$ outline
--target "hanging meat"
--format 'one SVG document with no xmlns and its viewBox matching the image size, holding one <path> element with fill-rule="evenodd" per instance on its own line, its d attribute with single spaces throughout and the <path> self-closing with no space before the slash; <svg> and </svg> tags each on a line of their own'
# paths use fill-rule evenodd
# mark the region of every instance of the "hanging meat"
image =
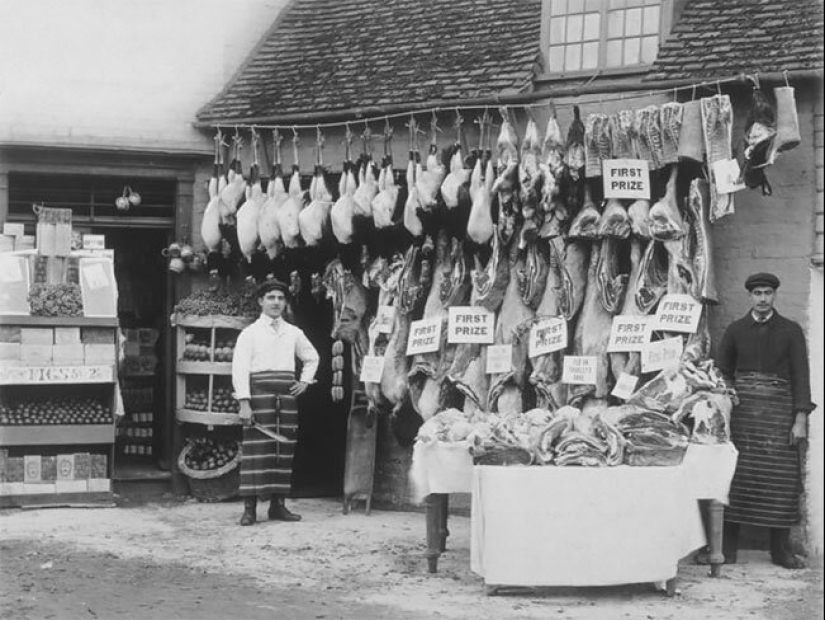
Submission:
<svg viewBox="0 0 825 620">
<path fill-rule="evenodd" d="M 732 159 L 732 137 L 733 111 L 729 95 L 718 94 L 701 100 L 702 123 L 708 169 L 710 174 L 710 186 L 711 200 L 710 221 L 714 222 L 728 215 L 732 215 L 734 211 L 733 193 L 720 193 L 717 188 L 719 181 L 716 177 L 716 163 Z"/>
<path fill-rule="evenodd" d="M 690 216 L 689 223 L 689 235 L 691 247 L 688 252 L 693 258 L 693 270 L 696 280 L 696 294 L 701 301 L 709 303 L 717 303 L 719 295 L 716 286 L 713 253 L 713 246 L 710 229 L 708 222 L 709 196 L 709 189 L 707 181 L 700 179 L 693 179 L 690 184 L 688 197 L 686 201 L 687 212 Z"/>
<path fill-rule="evenodd" d="M 298 248 L 302 243 L 299 221 L 299 215 L 304 206 L 306 199 L 306 194 L 301 188 L 298 154 L 298 136 L 296 132 L 293 138 L 293 169 L 288 189 L 288 196 L 278 212 L 278 222 L 280 227 L 282 240 L 286 248 Z"/>
<path fill-rule="evenodd" d="M 422 207 L 420 199 L 420 193 L 418 188 L 416 174 L 420 174 L 420 154 L 418 150 L 418 127 L 415 118 L 411 117 L 408 123 L 409 135 L 409 158 L 407 167 L 406 178 L 408 193 L 407 199 L 404 206 L 403 221 L 404 226 L 413 237 L 417 237 L 423 235 L 423 224 L 419 216 L 419 211 Z"/>
<path fill-rule="evenodd" d="M 779 153 L 792 149 L 800 144 L 801 140 L 794 88 L 789 85 L 786 78 L 786 86 L 774 87 L 774 94 L 777 105 L 776 122 L 776 134 L 768 160 L 772 165 Z"/>
<path fill-rule="evenodd" d="M 627 210 L 631 228 L 631 233 L 641 238 L 647 239 L 650 238 L 649 220 L 650 202 L 644 199 L 638 199 L 631 203 Z"/>
<path fill-rule="evenodd" d="M 362 135 L 363 151 L 360 161 L 359 170 L 359 184 L 353 195 L 355 202 L 354 215 L 372 219 L 372 202 L 378 192 L 378 186 L 375 173 L 375 165 L 372 159 L 371 146 L 370 147 L 371 135 L 371 130 L 367 125 Z"/>
<path fill-rule="evenodd" d="M 642 257 L 642 261 L 636 286 L 636 303 L 640 310 L 645 314 L 649 313 L 667 291 L 669 263 L 668 254 L 663 241 L 650 240 L 647 244 Z"/>
<path fill-rule="evenodd" d="M 599 226 L 601 215 L 596 205 L 592 199 L 589 182 L 586 179 L 583 183 L 584 193 L 583 202 L 580 209 L 571 223 L 568 233 L 568 237 L 572 239 L 594 240 L 599 237 Z"/>
<path fill-rule="evenodd" d="M 633 126 L 633 112 L 628 110 L 622 110 L 609 116 L 608 122 L 611 144 L 611 150 L 612 158 L 621 159 L 636 159 L 636 154 L 632 138 Z"/>
<path fill-rule="evenodd" d="M 665 195 L 651 207 L 648 216 L 650 235 L 654 240 L 665 241 L 680 239 L 686 233 L 684 223 L 679 210 L 676 193 L 676 188 L 678 173 L 678 164 L 672 164 Z"/>
<path fill-rule="evenodd" d="M 679 157 L 678 153 L 682 122 L 683 122 L 683 104 L 676 102 L 670 102 L 662 105 L 659 112 L 660 125 L 662 134 L 662 144 L 661 165 L 674 164 L 678 162 Z"/>
<path fill-rule="evenodd" d="M 555 115 L 555 109 L 551 109 L 542 146 L 540 165 L 542 177 L 541 208 L 544 224 L 540 233 L 542 237 L 550 237 L 561 234 L 562 224 L 566 221 L 568 216 L 566 207 L 560 195 L 565 175 L 564 152 L 564 142 L 561 131 Z"/>
<path fill-rule="evenodd" d="M 208 251 L 216 252 L 220 249 L 221 241 L 220 225 L 221 221 L 220 211 L 219 180 L 222 176 L 221 147 L 221 132 L 217 131 L 215 138 L 213 173 L 208 184 L 209 201 L 205 209 L 201 225 L 201 236 Z"/>
<path fill-rule="evenodd" d="M 620 309 L 623 303 L 630 273 L 623 273 L 620 258 L 620 253 L 625 242 L 611 237 L 606 237 L 602 240 L 597 269 L 597 280 L 601 303 L 604 310 L 611 314 L 616 314 Z"/>
<path fill-rule="evenodd" d="M 323 164 L 323 147 L 324 139 L 319 127 L 317 131 L 316 146 L 316 162 L 314 174 L 309 193 L 310 203 L 299 212 L 298 221 L 301 235 L 307 246 L 317 246 L 323 238 L 325 230 L 329 228 L 330 213 L 333 201 L 332 196 L 327 187 L 325 177 L 325 172 Z"/>
<path fill-rule="evenodd" d="M 426 162 L 426 168 L 423 168 L 418 160 L 416 166 L 415 186 L 418 194 L 418 199 L 422 208 L 426 211 L 432 211 L 436 207 L 437 199 L 446 175 L 446 169 L 438 157 L 437 142 L 437 134 L 438 130 L 436 112 L 433 110 L 430 128 L 430 142 Z"/>
<path fill-rule="evenodd" d="M 266 199 L 262 189 L 258 159 L 258 147 L 259 137 L 253 127 L 251 134 L 252 162 L 249 181 L 245 194 L 246 200 L 239 208 L 236 215 L 237 223 L 237 233 L 240 250 L 248 263 L 252 263 L 252 255 L 258 249 L 260 238 L 258 225 L 261 209 Z"/>
<path fill-rule="evenodd" d="M 498 204 L 498 233 L 505 243 L 509 243 L 515 231 L 519 214 L 518 201 L 519 184 L 518 179 L 519 154 L 518 139 L 507 108 L 502 107 L 500 111 L 502 123 L 496 145 L 497 156 L 496 171 L 496 178 L 491 191 L 496 196 Z"/>
<path fill-rule="evenodd" d="M 612 149 L 609 118 L 605 113 L 592 113 L 587 116 L 585 123 L 585 136 L 584 140 L 585 152 L 585 177 L 590 178 L 601 177 L 603 173 L 602 168 L 602 160 L 610 159 Z"/>
<path fill-rule="evenodd" d="M 478 245 L 488 243 L 495 233 L 495 225 L 492 218 L 492 206 L 493 198 L 492 189 L 495 178 L 492 161 L 490 157 L 483 155 L 476 160 L 470 180 L 470 194 L 472 203 L 467 224 L 467 236 Z M 484 134 L 483 128 L 480 134 Z"/>
<path fill-rule="evenodd" d="M 280 252 L 283 246 L 279 221 L 279 212 L 288 197 L 283 180 L 280 145 L 282 140 L 279 130 L 275 129 L 273 133 L 273 163 L 267 190 L 267 197 L 261 208 L 258 223 L 258 227 L 261 244 L 270 259 L 276 258 Z"/>
<path fill-rule="evenodd" d="M 234 222 L 234 216 L 237 211 L 240 201 L 244 199 L 247 183 L 242 174 L 240 156 L 242 148 L 242 138 L 238 132 L 233 138 L 233 156 L 227 176 L 227 185 L 220 191 L 221 207 L 221 224 L 230 224 Z"/>
<path fill-rule="evenodd" d="M 597 233 L 598 237 L 610 237 L 618 239 L 625 239 L 630 235 L 631 229 L 631 221 L 627 210 L 621 201 L 615 198 L 611 198 L 606 201 L 603 212 L 599 220 Z"/>
<path fill-rule="evenodd" d="M 521 207 L 522 213 L 525 223 L 529 226 L 537 226 L 539 222 L 537 216 L 541 215 L 539 205 L 542 195 L 544 178 L 540 166 L 542 148 L 537 125 L 534 119 L 530 114 L 522 142 L 519 163 L 519 172 Z"/>
<path fill-rule="evenodd" d="M 456 132 L 456 141 L 450 152 L 449 169 L 440 187 L 440 192 L 445 204 L 448 209 L 456 209 L 459 205 L 459 191 L 462 185 L 469 181 L 471 170 L 464 167 L 464 163 L 462 151 L 462 127 L 463 119 L 456 109 L 456 120 L 454 125 Z"/>
<path fill-rule="evenodd" d="M 768 196 L 772 194 L 772 189 L 765 175 L 764 169 L 771 163 L 770 158 L 776 133 L 776 113 L 759 86 L 758 78 L 753 78 L 752 102 L 746 122 L 744 133 L 743 159 L 739 181 L 744 182 L 747 187 L 752 188 L 760 187 L 763 195 Z"/>
<path fill-rule="evenodd" d="M 682 121 L 680 129 L 678 149 L 678 158 L 681 160 L 688 160 L 699 163 L 704 162 L 705 148 L 702 121 L 701 103 L 697 99 L 683 103 Z"/>
<path fill-rule="evenodd" d="M 643 239 L 634 234 L 629 241 L 630 247 L 630 272 L 623 304 L 618 315 L 625 316 L 639 316 L 648 314 L 639 307 L 637 300 L 637 290 L 642 263 L 642 249 Z M 637 376 L 641 371 L 641 356 L 639 352 L 614 352 L 609 354 L 610 364 L 613 376 L 617 379 L 622 372 Z"/>
<path fill-rule="evenodd" d="M 354 229 L 353 220 L 356 204 L 354 196 L 357 187 L 357 183 L 353 171 L 354 165 L 351 159 L 351 153 L 352 133 L 348 124 L 344 141 L 345 151 L 345 160 L 341 177 L 339 183 L 339 198 L 332 206 L 330 214 L 333 233 L 339 243 L 348 245 L 352 241 Z"/>
<path fill-rule="evenodd" d="M 374 224 L 377 229 L 391 227 L 399 194 L 399 187 L 395 184 L 391 149 L 392 129 L 387 121 L 384 136 L 384 157 L 378 183 L 378 192 L 373 199 L 371 208 Z"/>
</svg>

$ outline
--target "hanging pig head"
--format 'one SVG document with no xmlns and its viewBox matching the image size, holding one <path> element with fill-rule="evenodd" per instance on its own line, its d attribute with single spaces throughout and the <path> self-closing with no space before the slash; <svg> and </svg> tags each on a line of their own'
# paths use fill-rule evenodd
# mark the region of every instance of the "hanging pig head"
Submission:
<svg viewBox="0 0 825 620">
<path fill-rule="evenodd" d="M 322 279 L 326 292 L 327 297 L 333 301 L 334 319 L 331 338 L 342 340 L 352 344 L 358 361 L 366 354 L 368 347 L 366 316 L 368 305 L 368 292 L 361 282 L 348 270 L 344 268 L 339 259 L 335 259 L 327 265 Z"/>
</svg>

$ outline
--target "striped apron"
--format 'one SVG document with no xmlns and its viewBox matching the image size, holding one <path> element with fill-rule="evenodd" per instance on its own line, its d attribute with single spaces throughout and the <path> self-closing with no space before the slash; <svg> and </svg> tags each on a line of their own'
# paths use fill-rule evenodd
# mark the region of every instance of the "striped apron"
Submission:
<svg viewBox="0 0 825 620">
<path fill-rule="evenodd" d="M 296 444 L 282 444 L 268 437 L 253 427 L 244 427 L 240 471 L 239 495 L 243 497 L 267 497 L 273 495 L 288 495 L 291 490 L 292 464 Z M 298 414 L 296 399 L 287 392 L 296 379 L 294 373 L 286 371 L 254 372 L 250 376 L 250 404 L 257 423 L 292 440 L 297 440 Z"/>
<path fill-rule="evenodd" d="M 736 523 L 775 528 L 787 528 L 799 522 L 799 494 L 801 490 L 800 458 L 797 446 L 789 446 L 789 437 L 794 418 L 789 382 L 776 376 L 753 373 L 737 374 L 735 385 L 740 403 L 733 411 L 731 422 L 732 440 L 739 452 L 737 468 L 730 489 L 730 504 L 725 513 L 725 519 Z"/>
</svg>

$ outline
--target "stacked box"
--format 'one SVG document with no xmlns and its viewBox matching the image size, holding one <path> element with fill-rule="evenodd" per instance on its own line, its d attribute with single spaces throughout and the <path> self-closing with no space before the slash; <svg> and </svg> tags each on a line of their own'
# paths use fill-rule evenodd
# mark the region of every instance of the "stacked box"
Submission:
<svg viewBox="0 0 825 620">
<path fill-rule="evenodd" d="M 17 483 L 23 483 L 24 479 L 25 466 L 23 457 L 7 457 L 6 462 L 6 478 L 8 482 Z"/>
<path fill-rule="evenodd" d="M 41 480 L 45 482 L 54 482 L 57 478 L 57 456 L 42 456 L 41 461 Z"/>
<path fill-rule="evenodd" d="M 116 341 L 115 338 L 115 334 L 116 330 L 112 328 L 90 327 L 81 327 L 81 341 L 85 344 L 109 344 L 114 345 Z"/>
<path fill-rule="evenodd" d="M 86 480 L 90 477 L 91 459 L 89 453 L 76 453 L 74 456 L 74 476 L 75 480 Z"/>
<path fill-rule="evenodd" d="M 85 364 L 114 364 L 116 361 L 116 350 L 113 344 L 82 344 L 84 352 L 83 356 Z"/>
<path fill-rule="evenodd" d="M 24 463 L 24 483 L 30 484 L 42 482 L 42 457 L 39 455 L 26 455 L 23 457 Z"/>
<path fill-rule="evenodd" d="M 63 345 L 68 344 L 81 344 L 81 335 L 79 327 L 54 327 L 54 343 Z"/>
<path fill-rule="evenodd" d="M 25 345 L 48 345 L 50 346 L 54 344 L 54 332 L 53 328 L 40 328 L 22 327 L 20 330 L 21 338 L 20 342 Z"/>
<path fill-rule="evenodd" d="M 52 351 L 52 360 L 55 365 L 79 365 L 84 363 L 84 349 L 82 344 L 78 343 L 76 344 L 54 344 Z"/>
<path fill-rule="evenodd" d="M 70 493 L 77 492 L 86 492 L 88 489 L 87 479 L 75 479 L 75 454 L 63 454 L 57 456 L 57 479 L 55 483 L 56 492 Z"/>
<path fill-rule="evenodd" d="M 58 481 L 65 480 L 74 480 L 74 454 L 62 454 L 57 456 L 56 476 Z"/>
</svg>

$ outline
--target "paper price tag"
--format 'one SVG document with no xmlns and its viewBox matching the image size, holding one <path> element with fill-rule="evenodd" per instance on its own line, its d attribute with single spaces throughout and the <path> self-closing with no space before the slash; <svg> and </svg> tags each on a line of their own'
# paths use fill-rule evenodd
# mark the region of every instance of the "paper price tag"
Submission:
<svg viewBox="0 0 825 620">
<path fill-rule="evenodd" d="M 641 362 L 642 372 L 650 372 L 657 371 L 674 366 L 679 364 L 683 349 L 683 343 L 681 335 L 674 337 L 648 343 L 641 353 Z"/>
<path fill-rule="evenodd" d="M 618 352 L 641 351 L 650 340 L 651 334 L 651 321 L 652 317 L 646 315 L 642 316 L 614 316 L 610 336 L 607 347 L 607 352 Z"/>
<path fill-rule="evenodd" d="M 472 343 L 489 344 L 494 342 L 495 315 L 482 307 L 463 306 L 463 307 L 449 307 L 448 336 L 448 343 Z"/>
<path fill-rule="evenodd" d="M 442 321 L 440 317 L 429 318 L 411 322 L 410 333 L 406 352 L 408 356 L 437 351 L 440 345 L 440 340 Z"/>
<path fill-rule="evenodd" d="M 641 199 L 650 200 L 650 179 L 649 166 L 647 160 L 621 159 L 612 159 L 603 161 L 603 182 L 605 198 L 630 199 L 636 200 Z"/>
<path fill-rule="evenodd" d="M 105 249 L 105 235 L 85 234 L 82 237 L 82 250 L 101 250 Z"/>
<path fill-rule="evenodd" d="M 621 372 L 613 389 L 611 395 L 624 400 L 628 399 L 633 393 L 638 382 L 638 377 L 627 373 Z"/>
<path fill-rule="evenodd" d="M 567 328 L 567 324 L 566 320 L 560 317 L 549 317 L 538 320 L 531 328 L 529 339 L 528 356 L 532 358 L 556 351 L 566 348 L 568 340 Z"/>
<path fill-rule="evenodd" d="M 380 383 L 385 363 L 385 358 L 382 356 L 374 356 L 368 355 L 363 358 L 360 375 L 360 382 Z"/>
<path fill-rule="evenodd" d="M 689 295 L 679 294 L 670 294 L 664 296 L 659 304 L 653 325 L 653 329 L 686 333 L 693 333 L 697 331 L 702 309 L 702 304 Z"/>
<path fill-rule="evenodd" d="M 505 345 L 496 345 L 488 346 L 486 350 L 486 374 L 494 374 L 510 372 L 512 369 L 512 345 L 507 344 Z"/>
<path fill-rule="evenodd" d="M 377 333 L 392 333 L 395 319 L 395 307 L 383 305 L 379 306 L 374 320 L 373 327 Z"/>
<path fill-rule="evenodd" d="M 597 378 L 597 357 L 593 356 L 565 356 L 563 362 L 563 367 L 562 382 L 568 384 L 574 384 L 595 385 Z"/>
<path fill-rule="evenodd" d="M 715 161 L 711 166 L 716 187 L 717 194 L 727 194 L 736 192 L 745 189 L 745 184 L 738 182 L 741 170 L 736 159 Z"/>
</svg>

